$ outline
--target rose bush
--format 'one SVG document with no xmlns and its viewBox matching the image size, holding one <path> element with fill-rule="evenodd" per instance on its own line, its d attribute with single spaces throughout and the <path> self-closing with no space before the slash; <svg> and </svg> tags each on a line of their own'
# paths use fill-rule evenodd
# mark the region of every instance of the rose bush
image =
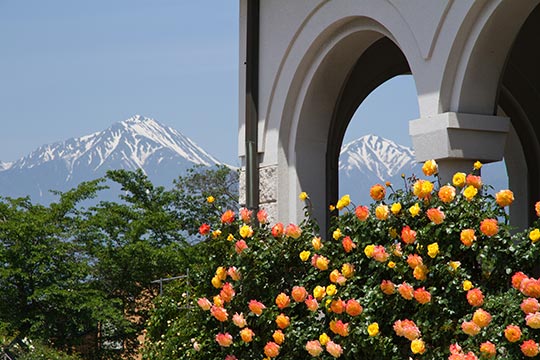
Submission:
<svg viewBox="0 0 540 360">
<path fill-rule="evenodd" d="M 322 235 L 312 217 L 309 195 L 302 193 L 299 201 L 305 201 L 305 220 L 300 224 L 269 224 L 263 209 L 257 215 L 243 209 L 239 214 L 225 210 L 219 223 L 207 225 L 201 233 L 207 237 L 207 248 L 212 254 L 211 268 L 200 269 L 200 283 L 190 289 L 197 293 L 181 300 L 163 299 L 157 305 L 149 324 L 145 358 L 240 359 L 296 359 L 300 358 L 389 359 L 472 359 L 489 358 L 520 359 L 539 354 L 540 329 L 540 280 L 536 279 L 540 233 L 538 220 L 527 231 L 512 234 L 506 209 L 513 201 L 511 190 L 503 190 L 492 195 L 477 172 L 480 166 L 476 163 L 472 174 L 456 173 L 451 184 L 439 185 L 436 162 L 430 161 L 422 167 L 427 179 L 404 178 L 404 189 L 396 189 L 390 184 L 373 186 L 370 193 L 374 201 L 371 205 L 354 205 L 348 195 L 331 205 L 332 223 L 328 236 Z M 176 310 L 180 304 L 192 306 L 184 311 Z"/>
</svg>

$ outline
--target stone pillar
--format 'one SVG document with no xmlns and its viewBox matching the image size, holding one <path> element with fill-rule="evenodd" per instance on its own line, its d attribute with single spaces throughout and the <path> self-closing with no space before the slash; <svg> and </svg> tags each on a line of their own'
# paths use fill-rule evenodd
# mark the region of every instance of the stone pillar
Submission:
<svg viewBox="0 0 540 360">
<path fill-rule="evenodd" d="M 502 160 L 504 154 L 506 139 L 510 126 L 510 118 L 497 116 L 448 112 L 410 121 L 409 130 L 418 163 L 431 159 L 436 160 L 439 165 L 439 175 L 443 183 L 450 182 L 454 173 L 458 171 L 467 173 L 471 171 L 474 162 L 478 160 L 483 163 L 493 162 Z"/>
<path fill-rule="evenodd" d="M 259 179 L 260 183 L 259 188 L 259 207 L 266 210 L 269 216 L 269 220 L 271 223 L 276 222 L 278 218 L 277 197 L 277 186 L 278 182 L 277 175 L 278 177 L 277 165 L 270 165 L 268 166 L 261 166 L 259 169 Z M 239 184 L 240 189 L 239 196 L 239 202 L 241 206 L 245 206 L 246 202 L 246 177 L 245 168 L 242 168 L 240 173 Z"/>
</svg>

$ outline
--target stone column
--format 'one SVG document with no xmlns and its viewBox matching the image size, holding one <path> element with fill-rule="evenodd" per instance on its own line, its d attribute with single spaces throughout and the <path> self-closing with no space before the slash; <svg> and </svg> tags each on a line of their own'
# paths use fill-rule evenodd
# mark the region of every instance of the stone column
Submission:
<svg viewBox="0 0 540 360">
<path fill-rule="evenodd" d="M 259 208 L 267 210 L 269 217 L 269 221 L 273 223 L 278 220 L 277 197 L 277 190 L 278 178 L 277 165 L 269 165 L 259 167 L 259 179 L 260 183 L 259 188 Z M 240 184 L 239 201 L 241 206 L 245 206 L 246 202 L 246 185 L 245 168 L 242 168 L 240 173 L 239 186 Z"/>
<path fill-rule="evenodd" d="M 493 162 L 502 160 L 504 154 L 506 139 L 510 126 L 510 118 L 497 116 L 449 112 L 410 121 L 409 130 L 418 163 L 431 159 L 436 160 L 439 165 L 439 174 L 443 183 L 450 182 L 454 173 L 458 171 L 468 173 L 472 170 L 473 164 L 477 160 L 483 163 Z"/>
</svg>

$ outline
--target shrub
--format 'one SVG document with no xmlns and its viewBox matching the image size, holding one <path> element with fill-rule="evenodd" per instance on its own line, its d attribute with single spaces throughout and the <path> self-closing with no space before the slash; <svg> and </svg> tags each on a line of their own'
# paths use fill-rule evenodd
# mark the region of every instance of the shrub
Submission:
<svg viewBox="0 0 540 360">
<path fill-rule="evenodd" d="M 308 194 L 300 194 L 301 201 L 305 201 L 305 219 L 300 225 L 268 224 L 262 210 L 258 215 L 244 209 L 237 214 L 225 213 L 221 222 L 201 227 L 208 249 L 215 249 L 213 260 L 206 269 L 206 281 L 193 288 L 195 296 L 184 301 L 193 307 L 182 311 L 171 310 L 171 299 L 162 299 L 154 311 L 148 329 L 147 358 L 237 359 L 266 358 L 293 359 L 315 357 L 321 359 L 343 358 L 394 359 L 420 358 L 427 359 L 469 359 L 498 357 L 516 360 L 539 352 L 540 305 L 536 299 L 540 297 L 540 281 L 532 277 L 540 254 L 536 241 L 540 239 L 538 220 L 526 231 L 512 235 L 506 210 L 513 200 L 513 194 L 507 189 L 491 195 L 478 174 L 479 162 L 471 174 L 456 173 L 451 184 L 439 186 L 436 162 L 430 161 L 423 166 L 425 177 L 434 176 L 434 180 L 412 178 L 404 179 L 404 189 L 394 189 L 392 184 L 374 185 L 370 193 L 375 202 L 368 206 L 355 206 L 347 195 L 329 208 L 333 212 L 330 234 L 324 239 L 311 217 L 311 205 Z"/>
</svg>

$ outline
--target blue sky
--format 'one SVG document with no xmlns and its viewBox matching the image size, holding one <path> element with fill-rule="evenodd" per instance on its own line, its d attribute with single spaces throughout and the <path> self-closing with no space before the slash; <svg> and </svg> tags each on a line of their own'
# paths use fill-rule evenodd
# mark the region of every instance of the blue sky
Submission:
<svg viewBox="0 0 540 360">
<path fill-rule="evenodd" d="M 0 160 L 11 161 L 25 155 L 40 145 L 92 133 L 135 114 L 151 117 L 182 132 L 220 160 L 236 165 L 238 108 L 238 0 L 99 0 L 85 1 L 63 0 L 0 0 L 0 107 L 2 114 L 2 130 L 0 134 Z M 356 114 L 346 135 L 345 142 L 367 133 L 381 135 L 409 146 L 408 120 L 418 117 L 415 86 L 411 77 L 399 77 L 380 87 L 368 97 Z"/>
</svg>

